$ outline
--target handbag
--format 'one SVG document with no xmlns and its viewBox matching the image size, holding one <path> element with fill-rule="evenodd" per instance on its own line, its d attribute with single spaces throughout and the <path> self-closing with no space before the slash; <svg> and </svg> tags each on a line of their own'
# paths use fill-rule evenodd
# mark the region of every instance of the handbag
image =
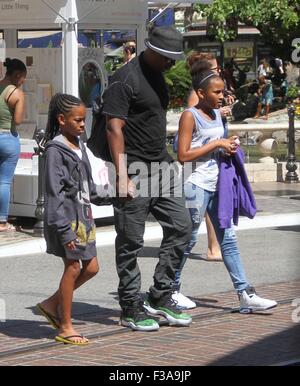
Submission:
<svg viewBox="0 0 300 386">
<path fill-rule="evenodd" d="M 103 109 L 103 102 L 101 96 L 98 96 L 93 103 L 92 111 L 93 115 L 92 124 L 91 134 L 87 142 L 87 146 L 91 151 L 95 157 L 100 158 L 105 161 L 112 162 L 112 159 L 107 138 L 106 127 L 106 116 L 102 113 Z"/>
</svg>

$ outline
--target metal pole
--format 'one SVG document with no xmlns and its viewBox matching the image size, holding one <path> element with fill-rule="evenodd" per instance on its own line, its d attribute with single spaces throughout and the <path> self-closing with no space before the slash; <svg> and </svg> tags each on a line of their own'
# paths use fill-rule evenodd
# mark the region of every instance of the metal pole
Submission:
<svg viewBox="0 0 300 386">
<path fill-rule="evenodd" d="M 296 172 L 297 167 L 296 163 L 295 150 L 295 123 L 294 125 L 295 117 L 295 107 L 292 103 L 288 107 L 289 124 L 288 135 L 288 157 L 287 161 L 286 168 L 288 171 L 285 178 L 285 182 L 290 183 L 300 182 L 298 176 Z"/>
<path fill-rule="evenodd" d="M 35 212 L 35 216 L 37 220 L 36 224 L 34 226 L 34 235 L 40 237 L 44 237 L 44 202 L 45 204 L 44 195 L 44 159 L 43 150 L 40 146 L 40 144 L 43 138 L 45 133 L 43 129 L 38 129 L 35 134 L 35 139 L 38 143 L 38 147 L 35 149 L 38 156 L 38 197 L 36 202 L 37 206 Z"/>
</svg>

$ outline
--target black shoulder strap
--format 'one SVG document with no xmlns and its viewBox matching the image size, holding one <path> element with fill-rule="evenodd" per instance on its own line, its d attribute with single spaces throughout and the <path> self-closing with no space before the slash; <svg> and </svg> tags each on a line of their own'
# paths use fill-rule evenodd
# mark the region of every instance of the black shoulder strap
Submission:
<svg viewBox="0 0 300 386">
<path fill-rule="evenodd" d="M 6 103 L 8 103 L 10 98 L 17 88 L 16 86 L 14 89 L 10 94 L 6 101 Z"/>
<path fill-rule="evenodd" d="M 134 78 L 133 76 L 134 84 L 134 91 L 133 89 L 134 97 L 136 97 L 138 95 L 139 91 L 139 78 L 140 77 L 136 76 Z M 137 63 L 133 61 L 130 61 L 128 64 L 129 67 L 130 65 L 130 70 L 134 72 L 136 72 L 135 71 L 137 67 Z"/>
</svg>

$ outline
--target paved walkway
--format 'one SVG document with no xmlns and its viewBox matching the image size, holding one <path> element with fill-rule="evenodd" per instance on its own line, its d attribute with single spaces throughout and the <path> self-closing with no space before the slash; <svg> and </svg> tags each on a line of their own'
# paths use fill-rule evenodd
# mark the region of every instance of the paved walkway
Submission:
<svg viewBox="0 0 300 386">
<path fill-rule="evenodd" d="M 75 322 L 79 330 L 91 339 L 91 344 L 86 347 L 70 347 L 54 342 L 55 332 L 48 324 L 46 320 L 16 320 L 10 324 L 0 323 L 0 366 L 11 365 L 49 365 L 53 366 L 86 365 L 117 366 L 187 366 L 220 365 L 285 365 L 300 364 L 300 279 L 296 274 L 294 282 L 271 283 L 255 287 L 258 292 L 279 302 L 278 307 L 270 311 L 249 315 L 242 315 L 237 312 L 238 300 L 234 292 L 212 293 L 192 297 L 197 304 L 197 308 L 191 311 L 193 322 L 189 328 L 176 328 L 163 325 L 158 332 L 150 333 L 133 332 L 118 325 L 119 309 L 99 308 L 90 313 L 82 313 Z M 263 183 L 253 185 L 259 210 L 255 220 L 241 219 L 240 228 L 300 225 L 300 184 Z M 0 257 L 14 257 L 7 252 L 23 254 L 34 253 L 32 241 L 42 242 L 42 239 L 34 239 L 29 228 L 26 233 L 8 234 L 0 234 Z M 114 237 L 113 226 L 106 224 L 98 229 L 98 243 L 112 244 Z M 147 238 L 151 239 L 159 237 L 157 224 L 150 219 L 147 228 Z M 33 307 L 32 312 L 37 312 Z"/>
<path fill-rule="evenodd" d="M 21 324 L 2 329 L 0 336 L 0 365 L 69 366 L 85 365 L 100 366 L 202 366 L 206 365 L 223 366 L 237 366 L 290 365 L 300 364 L 300 299 L 296 300 L 300 293 L 300 280 L 289 283 L 277 283 L 256 288 L 265 295 L 276 299 L 279 303 L 278 307 L 267 312 L 245 315 L 235 312 L 239 302 L 232 291 L 193 298 L 197 303 L 197 308 L 189 312 L 193 315 L 193 324 L 189 327 L 178 328 L 162 325 L 159 331 L 150 333 L 134 332 L 118 325 L 119 313 L 113 310 L 80 316 L 80 320 L 75 320 L 75 324 L 80 325 L 80 331 L 91 339 L 90 345 L 83 347 L 67 346 L 54 342 L 55 333 L 46 322 Z"/>
</svg>

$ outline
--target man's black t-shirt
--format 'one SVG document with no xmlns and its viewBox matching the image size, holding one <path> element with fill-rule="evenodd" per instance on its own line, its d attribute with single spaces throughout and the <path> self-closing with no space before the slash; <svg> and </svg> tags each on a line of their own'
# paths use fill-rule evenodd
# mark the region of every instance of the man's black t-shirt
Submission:
<svg viewBox="0 0 300 386">
<path fill-rule="evenodd" d="M 168 153 L 166 147 L 166 112 L 169 101 L 167 87 L 163 75 L 159 72 L 154 71 L 144 62 L 143 53 L 141 55 L 122 67 L 112 76 L 109 86 L 103 96 L 103 114 L 113 117 L 123 119 L 127 122 L 124 129 L 125 147 L 125 152 L 128 157 L 128 164 L 137 161 L 142 161 L 146 163 L 167 161 L 172 162 L 172 158 Z"/>
</svg>

